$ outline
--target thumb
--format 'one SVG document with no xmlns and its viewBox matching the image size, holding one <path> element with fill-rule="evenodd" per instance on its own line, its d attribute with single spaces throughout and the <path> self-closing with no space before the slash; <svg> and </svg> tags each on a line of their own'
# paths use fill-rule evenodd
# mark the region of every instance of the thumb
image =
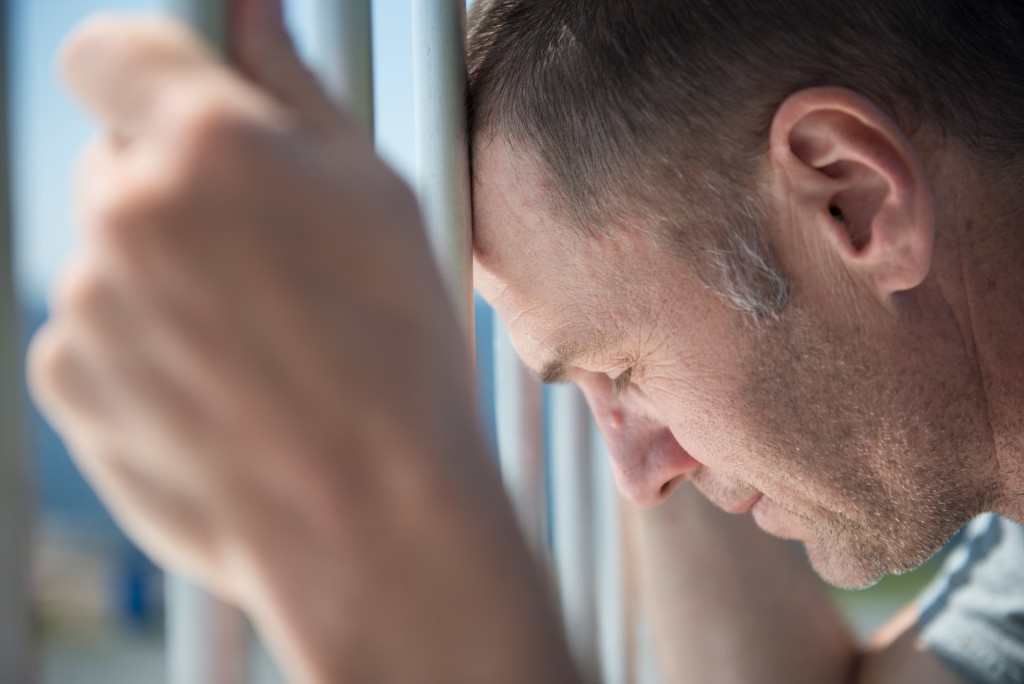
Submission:
<svg viewBox="0 0 1024 684">
<path fill-rule="evenodd" d="M 282 0 L 231 0 L 227 50 L 235 67 L 287 107 L 313 133 L 332 137 L 349 135 L 357 130 L 355 122 L 332 101 L 313 74 L 299 56 L 285 24 Z"/>
</svg>

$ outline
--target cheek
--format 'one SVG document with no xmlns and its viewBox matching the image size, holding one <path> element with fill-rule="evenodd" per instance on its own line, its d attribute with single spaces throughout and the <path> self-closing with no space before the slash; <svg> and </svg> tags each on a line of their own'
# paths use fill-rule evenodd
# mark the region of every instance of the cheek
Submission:
<svg viewBox="0 0 1024 684">
<path fill-rule="evenodd" d="M 648 389 L 649 397 L 652 403 L 658 406 L 658 410 L 679 444 L 704 466 L 740 478 L 750 473 L 755 465 L 743 445 L 749 441 L 746 437 L 742 421 L 737 409 L 738 402 L 725 394 L 722 387 L 711 389 L 701 389 L 688 384 L 657 383 Z"/>
</svg>

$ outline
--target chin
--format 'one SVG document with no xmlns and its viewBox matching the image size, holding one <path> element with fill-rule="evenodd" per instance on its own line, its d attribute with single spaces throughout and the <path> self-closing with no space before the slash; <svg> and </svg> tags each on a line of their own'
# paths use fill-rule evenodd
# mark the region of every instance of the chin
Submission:
<svg viewBox="0 0 1024 684">
<path fill-rule="evenodd" d="M 819 540 L 805 542 L 805 550 L 810 563 L 819 576 L 831 585 L 844 589 L 862 589 L 870 587 L 889 574 L 897 575 L 914 570 L 925 562 L 941 548 L 946 541 L 939 541 L 933 544 L 907 545 L 895 546 L 859 544 L 848 541 L 842 545 L 837 539 L 830 543 Z M 860 549 L 861 555 L 852 554 L 849 549 Z"/>
<path fill-rule="evenodd" d="M 943 515 L 937 517 L 931 510 L 921 507 L 898 510 L 894 505 L 889 513 L 869 515 L 863 512 L 856 516 L 839 516 L 824 510 L 815 518 L 805 518 L 807 534 L 803 539 L 807 556 L 814 570 L 828 583 L 844 589 L 869 588 L 887 575 L 897 575 L 912 571 L 924 563 L 943 547 L 962 525 L 961 517 L 970 520 L 970 516 Z M 864 521 L 887 520 L 885 525 L 865 525 Z M 887 511 L 881 506 L 878 511 Z M 946 511 L 954 509 L 948 505 Z"/>
<path fill-rule="evenodd" d="M 818 545 L 808 541 L 804 546 L 811 565 L 817 574 L 826 582 L 833 586 L 843 589 L 865 589 L 874 585 L 889 573 L 884 569 L 877 567 L 866 567 L 864 563 L 845 555 L 832 553 L 823 553 Z"/>
</svg>

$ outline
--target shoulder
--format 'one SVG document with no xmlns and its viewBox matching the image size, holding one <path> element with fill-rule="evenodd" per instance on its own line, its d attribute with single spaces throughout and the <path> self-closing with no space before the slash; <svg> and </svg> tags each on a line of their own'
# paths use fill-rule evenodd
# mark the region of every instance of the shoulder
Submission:
<svg viewBox="0 0 1024 684">
<path fill-rule="evenodd" d="M 950 552 L 940 572 L 922 598 L 919 628 L 924 642 L 966 681 L 974 683 L 989 682 L 1024 682 L 1024 527 L 994 514 L 986 514 L 975 519 L 963 531 Z"/>
</svg>

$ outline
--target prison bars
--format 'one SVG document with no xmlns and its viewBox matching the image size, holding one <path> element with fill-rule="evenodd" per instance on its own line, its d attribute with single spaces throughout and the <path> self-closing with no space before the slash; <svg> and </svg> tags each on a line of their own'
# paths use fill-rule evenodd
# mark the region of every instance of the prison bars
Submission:
<svg viewBox="0 0 1024 684">
<path fill-rule="evenodd" d="M 605 471 L 594 469 L 593 425 L 584 401 L 575 388 L 561 388 L 554 401 L 551 491 L 554 502 L 551 521 L 548 516 L 542 389 L 520 363 L 497 316 L 493 331 L 496 428 L 502 476 L 523 532 L 541 562 L 547 561 L 549 545 L 548 530 L 553 527 L 553 551 L 569 642 L 581 669 L 592 681 L 598 676 L 607 684 L 620 684 L 626 680 L 626 638 L 617 518 L 618 499 Z M 461 0 L 413 0 L 413 43 L 417 168 L 417 188 L 432 246 L 468 339 L 473 341 L 469 154 L 463 109 L 465 82 L 465 2 Z M 607 514 L 598 527 L 593 523 L 599 509 Z M 601 560 L 609 560 L 604 575 L 595 571 Z M 597 544 L 598 529 L 604 542 Z"/>
<path fill-rule="evenodd" d="M 32 682 L 33 675 L 29 580 L 31 488 L 30 470 L 21 433 L 22 425 L 19 318 L 14 288 L 11 230 L 12 220 L 9 163 L 8 105 L 10 101 L 8 86 L 8 14 L 11 4 L 0 0 L 0 327 L 0 468 L 0 682 Z"/>
<path fill-rule="evenodd" d="M 166 590 L 166 622 L 167 684 L 241 684 L 249 680 L 249 632 L 247 622 L 239 610 L 218 600 L 184 578 L 168 575 Z"/>
<path fill-rule="evenodd" d="M 538 379 L 531 374 L 520 361 L 500 319 L 494 315 L 492 325 L 495 425 L 497 446 L 503 482 L 516 514 L 523 534 L 539 562 L 546 565 L 550 562 L 549 520 L 547 499 L 548 483 L 545 454 L 543 407 L 543 391 Z"/>
<path fill-rule="evenodd" d="M 596 634 L 598 657 L 597 666 L 600 672 L 602 684 L 626 684 L 629 680 L 629 669 L 634 649 L 628 621 L 630 612 L 627 605 L 625 558 L 622 527 L 622 515 L 620 500 L 612 471 L 608 449 L 595 424 L 590 420 L 594 482 L 594 563 L 597 618 Z"/>
<path fill-rule="evenodd" d="M 461 0 L 413 0 L 413 43 L 417 168 L 417 186 L 431 244 L 468 339 L 473 340 L 469 160 L 463 105 L 465 84 L 465 2 Z M 623 681 L 625 670 L 624 629 L 621 574 L 613 571 L 619 562 L 618 526 L 606 525 L 604 551 L 615 558 L 599 589 L 596 551 L 595 503 L 617 512 L 617 497 L 601 487 L 593 468 L 592 421 L 578 390 L 564 387 L 555 400 L 552 459 L 554 552 L 564 617 L 574 655 L 585 674 L 594 679 L 599 673 L 607 684 Z M 541 389 L 521 366 L 503 328 L 497 323 L 494 330 L 495 411 L 502 475 L 525 536 L 541 560 L 545 558 L 548 528 Z"/>
<path fill-rule="evenodd" d="M 374 120 L 371 15 L 371 0 L 317 0 L 313 2 L 314 28 L 311 54 L 309 60 L 321 83 L 336 101 L 345 105 L 346 109 L 369 136 L 373 136 Z"/>
<path fill-rule="evenodd" d="M 593 511 L 594 474 L 592 468 L 590 418 L 586 405 L 578 389 L 571 385 L 558 385 L 552 389 L 552 425 L 551 474 L 553 493 L 553 545 L 559 583 L 559 592 L 570 648 L 585 676 L 590 680 L 595 679 L 597 662 L 595 565 Z"/>
<path fill-rule="evenodd" d="M 465 0 L 412 0 L 413 42 L 414 108 L 416 141 L 416 184 L 422 211 L 433 251 L 467 340 L 473 343 L 473 300 L 471 266 L 470 197 L 469 161 L 463 109 L 466 77 L 465 54 Z"/>
<path fill-rule="evenodd" d="M 620 506 L 606 447 L 577 389 L 567 386 L 554 387 L 549 393 L 551 447 L 548 459 L 545 454 L 543 392 L 536 377 L 520 362 L 501 322 L 496 316 L 493 323 L 495 405 L 497 440 L 503 479 L 522 529 L 537 558 L 545 565 L 552 563 L 563 617 L 574 658 L 589 680 L 612 684 L 650 680 L 636 678 L 651 667 L 639 668 L 638 656 L 649 660 L 650 654 L 639 649 L 631 619 L 637 612 L 628 610 Z"/>
</svg>

